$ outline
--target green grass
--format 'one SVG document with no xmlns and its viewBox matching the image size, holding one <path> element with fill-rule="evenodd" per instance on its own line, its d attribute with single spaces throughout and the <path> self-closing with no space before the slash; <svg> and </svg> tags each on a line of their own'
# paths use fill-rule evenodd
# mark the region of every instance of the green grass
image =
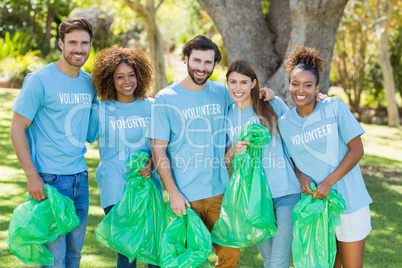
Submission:
<svg viewBox="0 0 402 268">
<path fill-rule="evenodd" d="M 402 128 L 397 129 L 381 126 L 362 124 L 366 132 L 362 137 L 365 149 L 365 155 L 360 163 L 367 187 L 374 202 L 370 207 L 371 211 L 373 229 L 367 240 L 364 267 L 402 267 L 402 263 L 398 254 L 402 251 L 402 189 Z M 26 267 L 14 256 L 10 253 L 6 241 L 9 222 L 14 208 L 25 200 L 26 179 L 13 150 L 9 136 L 9 130 L 12 118 L 11 108 L 19 91 L 12 89 L 0 89 L 0 212 L 0 267 Z M 95 146 L 89 146 L 86 158 L 89 167 L 90 197 L 90 203 L 88 224 L 82 256 L 81 267 L 115 267 L 115 253 L 96 241 L 94 234 L 95 229 L 104 216 L 100 206 L 99 193 L 94 176 L 96 168 L 99 162 L 98 153 Z M 262 267 L 263 263 L 257 247 L 242 249 L 242 255 L 239 267 Z M 216 261 L 216 257 L 213 253 L 209 259 L 211 266 Z M 146 267 L 146 264 L 139 263 L 138 267 Z"/>
</svg>

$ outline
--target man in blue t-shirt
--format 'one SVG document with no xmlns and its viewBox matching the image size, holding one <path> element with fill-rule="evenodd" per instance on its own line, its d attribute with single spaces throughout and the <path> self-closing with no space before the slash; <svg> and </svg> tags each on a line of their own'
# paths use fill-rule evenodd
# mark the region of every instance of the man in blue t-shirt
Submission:
<svg viewBox="0 0 402 268">
<path fill-rule="evenodd" d="M 156 97 L 152 114 L 149 136 L 152 140 L 152 148 L 155 162 L 158 172 L 164 183 L 168 192 L 172 209 L 176 215 L 186 214 L 186 206 L 191 207 L 200 217 L 210 231 L 218 219 L 224 192 L 229 181 L 229 177 L 224 159 L 226 144 L 226 119 L 228 108 L 233 102 L 225 86 L 221 83 L 208 80 L 212 73 L 216 64 L 221 60 L 221 54 L 216 44 L 206 37 L 200 35 L 187 42 L 183 49 L 188 72 L 185 78 L 160 91 Z M 236 248 L 229 248 L 214 244 L 218 258 L 216 267 L 236 267 L 240 257 L 240 250 Z"/>
<path fill-rule="evenodd" d="M 37 200 L 46 199 L 43 184 L 47 183 L 57 188 L 60 193 L 67 196 L 73 200 L 77 214 L 80 220 L 80 225 L 66 235 L 58 237 L 55 241 L 45 244 L 54 257 L 54 267 L 79 267 L 81 257 L 80 253 L 84 242 L 88 212 L 88 175 L 84 155 L 86 151 L 85 142 L 87 134 L 91 104 L 96 101 L 96 94 L 91 82 L 91 75 L 81 70 L 89 55 L 92 42 L 92 27 L 85 19 L 67 19 L 59 25 L 59 45 L 62 52 L 61 59 L 27 75 L 22 88 L 13 107 L 14 113 L 10 134 L 14 149 L 27 178 L 27 187 L 30 197 Z"/>
</svg>

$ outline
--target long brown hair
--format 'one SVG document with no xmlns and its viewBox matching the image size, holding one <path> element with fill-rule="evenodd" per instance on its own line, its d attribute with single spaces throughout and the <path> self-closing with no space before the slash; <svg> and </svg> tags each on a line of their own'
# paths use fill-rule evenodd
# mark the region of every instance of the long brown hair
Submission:
<svg viewBox="0 0 402 268">
<path fill-rule="evenodd" d="M 253 110 L 255 114 L 259 117 L 261 124 L 268 128 L 271 134 L 279 133 L 277 124 L 278 120 L 277 115 L 269 103 L 261 99 L 259 99 L 260 89 L 259 81 L 256 73 L 252 65 L 248 61 L 244 60 L 234 60 L 230 65 L 226 74 L 227 81 L 229 76 L 232 72 L 236 72 L 243 75 L 247 76 L 251 78 L 251 82 L 256 81 L 256 85 L 251 89 L 251 96 L 253 103 Z"/>
</svg>

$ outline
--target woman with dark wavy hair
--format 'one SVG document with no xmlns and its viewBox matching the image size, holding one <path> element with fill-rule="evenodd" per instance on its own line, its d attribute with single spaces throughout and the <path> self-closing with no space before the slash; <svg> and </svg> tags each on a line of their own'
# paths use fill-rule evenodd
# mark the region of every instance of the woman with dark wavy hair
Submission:
<svg viewBox="0 0 402 268">
<path fill-rule="evenodd" d="M 150 140 L 145 137 L 151 114 L 151 107 L 154 99 L 147 97 L 153 83 L 153 67 L 148 54 L 139 49 L 122 48 L 115 45 L 101 51 L 97 56 L 92 75 L 93 83 L 96 88 L 100 101 L 92 107 L 90 124 L 87 139 L 91 144 L 98 138 L 100 158 L 100 163 L 96 171 L 96 178 L 100 193 L 102 207 L 106 214 L 121 200 L 127 182 L 126 177 L 130 170 L 124 163 L 138 151 L 143 151 L 151 155 L 151 147 Z M 149 158 L 146 167 L 138 172 L 146 178 L 152 178 L 160 190 L 161 186 L 156 170 L 153 172 L 151 158 Z M 136 259 L 130 265 L 128 257 L 117 253 L 117 267 L 136 267 Z M 150 264 L 147 267 L 158 267 Z"/>
</svg>

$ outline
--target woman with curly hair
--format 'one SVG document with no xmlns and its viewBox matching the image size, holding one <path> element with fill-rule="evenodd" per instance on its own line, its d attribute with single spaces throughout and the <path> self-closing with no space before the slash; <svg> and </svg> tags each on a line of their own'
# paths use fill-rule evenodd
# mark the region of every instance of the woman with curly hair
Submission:
<svg viewBox="0 0 402 268">
<path fill-rule="evenodd" d="M 304 47 L 299 47 L 290 53 L 286 62 L 286 68 L 290 81 L 289 90 L 296 107 L 289 111 L 279 119 L 278 125 L 288 152 L 295 165 L 295 169 L 300 185 L 302 193 L 311 195 L 316 199 L 323 199 L 327 197 L 331 189 L 335 190 L 342 195 L 345 202 L 345 211 L 340 215 L 341 223 L 335 229 L 338 249 L 334 267 L 363 267 L 365 240 L 371 229 L 369 205 L 372 201 L 365 186 L 364 181 L 358 163 L 364 152 L 360 135 L 364 133 L 363 129 L 343 102 L 334 96 L 318 102 L 314 99 L 319 89 L 319 74 L 324 68 L 324 61 L 316 49 Z M 310 182 L 316 183 L 316 191 L 312 192 L 309 187 Z"/>
<path fill-rule="evenodd" d="M 96 178 L 100 193 L 102 207 L 106 214 L 121 200 L 127 182 L 126 177 L 130 170 L 125 165 L 126 160 L 138 151 L 143 151 L 151 155 L 150 140 L 145 137 L 150 118 L 153 99 L 148 97 L 149 92 L 153 82 L 153 66 L 147 54 L 139 49 L 122 48 L 115 45 L 98 53 L 92 74 L 93 83 L 96 88 L 100 101 L 92 107 L 91 116 L 87 139 L 91 144 L 98 138 L 100 158 L 100 163 L 96 171 Z M 152 162 L 150 157 L 145 168 L 138 173 L 147 178 L 152 178 L 160 190 L 161 186 L 156 171 L 152 169 Z M 117 267 L 136 267 L 136 259 L 130 265 L 128 257 L 117 253 Z M 158 267 L 150 264 L 147 267 Z"/>
</svg>

